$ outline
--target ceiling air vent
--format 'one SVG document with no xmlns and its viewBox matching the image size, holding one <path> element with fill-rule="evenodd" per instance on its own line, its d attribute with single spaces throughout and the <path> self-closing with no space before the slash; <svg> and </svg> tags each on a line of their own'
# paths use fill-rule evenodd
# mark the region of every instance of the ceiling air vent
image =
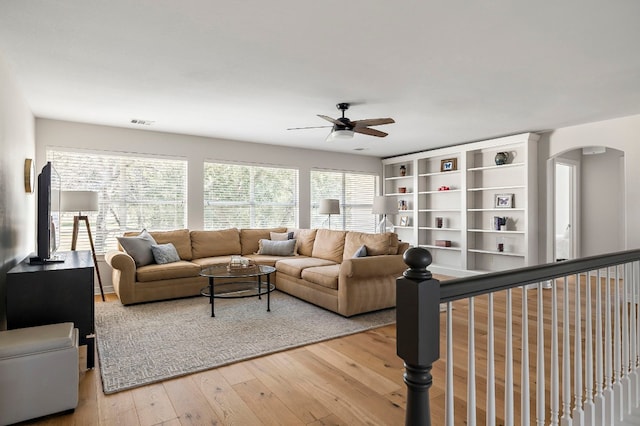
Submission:
<svg viewBox="0 0 640 426">
<path fill-rule="evenodd" d="M 154 121 L 148 120 L 136 119 L 132 119 L 129 121 L 133 124 L 149 126 L 154 123 Z"/>
</svg>

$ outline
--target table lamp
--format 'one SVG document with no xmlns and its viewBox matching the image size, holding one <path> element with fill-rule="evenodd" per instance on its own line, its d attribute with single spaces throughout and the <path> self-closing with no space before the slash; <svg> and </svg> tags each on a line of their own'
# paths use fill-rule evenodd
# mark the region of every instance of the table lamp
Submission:
<svg viewBox="0 0 640 426">
<path fill-rule="evenodd" d="M 398 212 L 397 200 L 393 197 L 387 196 L 375 196 L 373 201 L 372 214 L 382 215 L 383 217 L 379 224 L 377 226 L 377 232 L 382 233 L 387 232 L 387 228 L 390 227 L 393 232 L 393 224 L 388 227 L 387 214 L 397 214 Z"/>
</svg>

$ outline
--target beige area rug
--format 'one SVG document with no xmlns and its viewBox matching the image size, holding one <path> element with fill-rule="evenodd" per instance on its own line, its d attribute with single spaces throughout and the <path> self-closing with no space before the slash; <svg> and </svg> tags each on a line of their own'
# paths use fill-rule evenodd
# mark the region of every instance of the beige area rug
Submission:
<svg viewBox="0 0 640 426">
<path fill-rule="evenodd" d="M 276 291 L 271 295 L 271 312 L 266 312 L 266 298 L 215 299 L 216 318 L 212 318 L 208 299 L 201 297 L 143 304 L 125 307 L 118 302 L 96 303 L 95 308 L 97 343 L 104 393 L 109 394 L 275 352 L 395 323 L 395 308 L 346 318 L 280 292 Z"/>
</svg>

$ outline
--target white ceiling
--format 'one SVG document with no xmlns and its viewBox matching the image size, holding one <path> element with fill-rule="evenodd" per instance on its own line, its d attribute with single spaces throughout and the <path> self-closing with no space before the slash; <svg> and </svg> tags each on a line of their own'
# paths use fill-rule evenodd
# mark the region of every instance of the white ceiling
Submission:
<svg viewBox="0 0 640 426">
<path fill-rule="evenodd" d="M 389 156 L 521 132 L 545 130 L 640 113 L 640 0 L 524 1 L 502 0 L 469 1 L 293 0 L 242 0 L 236 1 L 176 0 L 71 0 L 0 0 L 0 52 L 13 70 L 36 117 L 139 128 L 129 123 L 132 118 L 156 121 L 149 130 L 352 153 L 359 147 L 364 155 Z M 392 117 L 397 123 L 376 128 L 391 134 L 385 138 L 357 135 L 347 142 L 324 142 L 329 129 L 286 131 L 290 127 L 326 125 L 316 114 L 338 117 L 336 102 L 355 102 L 346 115 L 352 119 Z"/>
</svg>

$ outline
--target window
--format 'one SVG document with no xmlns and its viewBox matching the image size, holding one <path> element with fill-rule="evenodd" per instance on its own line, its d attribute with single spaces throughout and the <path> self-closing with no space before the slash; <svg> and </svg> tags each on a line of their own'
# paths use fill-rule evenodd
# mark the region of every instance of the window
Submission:
<svg viewBox="0 0 640 426">
<path fill-rule="evenodd" d="M 90 152 L 74 152 L 47 150 L 47 160 L 52 162 L 61 178 L 63 191 L 81 190 L 88 191 L 95 191 L 99 193 L 99 212 L 81 212 L 89 216 L 96 252 L 103 253 L 117 246 L 116 236 L 120 236 L 126 231 L 139 231 L 145 228 L 152 230 L 166 230 L 186 228 L 187 162 L 183 160 L 164 159 L 155 157 L 141 157 L 133 155 L 101 154 Z M 73 218 L 79 212 L 63 212 L 61 216 L 61 250 L 68 250 L 71 245 Z M 81 222 L 80 226 L 77 249 L 90 249 L 86 231 Z"/>
<path fill-rule="evenodd" d="M 204 229 L 224 229 L 232 227 L 245 228 L 261 228 L 282 226 L 296 227 L 298 222 L 298 170 L 283 168 L 221 163 L 204 163 Z"/>
<path fill-rule="evenodd" d="M 340 215 L 331 215 L 331 229 L 351 230 L 365 232 L 375 232 L 376 226 L 376 216 L 372 214 L 373 197 L 377 194 L 378 182 L 378 176 L 369 174 L 313 170 L 311 174 L 311 228 L 318 228 L 328 227 L 328 216 L 318 213 L 319 200 L 330 198 L 340 200 Z"/>
</svg>

